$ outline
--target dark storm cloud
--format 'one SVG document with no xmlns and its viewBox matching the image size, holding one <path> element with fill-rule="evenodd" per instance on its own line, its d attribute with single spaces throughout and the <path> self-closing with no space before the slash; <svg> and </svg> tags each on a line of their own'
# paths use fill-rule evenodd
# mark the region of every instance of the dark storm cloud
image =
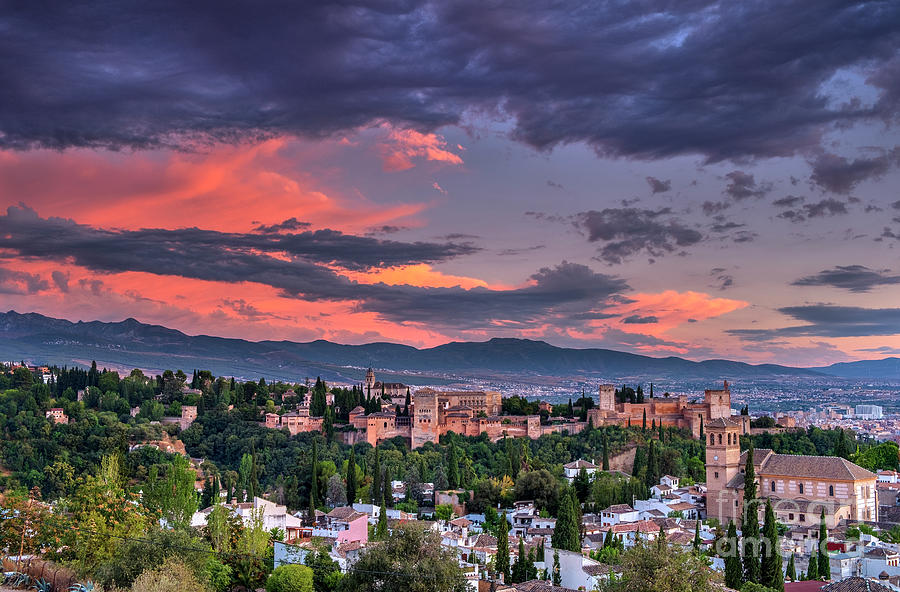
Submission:
<svg viewBox="0 0 900 592">
<path fill-rule="evenodd" d="M 655 316 L 646 316 L 633 315 L 623 318 L 623 324 L 653 324 L 658 322 L 658 318 Z"/>
<path fill-rule="evenodd" d="M 896 48 L 900 45 L 900 4 L 892 0 L 766 0 L 750 3 L 717 2 L 712 0 L 608 2 L 381 0 L 354 2 L 98 2 L 63 3 L 50 11 L 40 3 L 23 3 L 0 13 L 0 63 L 4 90 L 0 94 L 0 145 L 11 148 L 93 146 L 141 148 L 163 145 L 189 146 L 208 140 L 232 141 L 282 133 L 321 137 L 384 121 L 428 131 L 459 121 L 464 112 L 505 115 L 513 119 L 513 137 L 539 149 L 582 140 L 601 153 L 649 159 L 697 153 L 711 160 L 813 153 L 827 130 L 861 120 L 897 118 Z M 880 94 L 870 106 L 853 100 L 830 101 L 821 86 L 838 71 L 865 67 Z"/>
<path fill-rule="evenodd" d="M 900 284 L 900 276 L 888 275 L 887 270 L 873 270 L 863 265 L 851 265 L 849 266 L 837 266 L 831 269 L 823 270 L 816 274 L 798 279 L 791 285 L 802 286 L 830 286 L 848 290 L 852 292 L 867 292 L 878 286 Z"/>
<path fill-rule="evenodd" d="M 671 180 L 662 180 L 655 178 L 651 176 L 647 176 L 646 179 L 651 188 L 651 192 L 654 194 L 668 192 L 671 188 Z"/>
<path fill-rule="evenodd" d="M 104 273 L 134 271 L 223 282 L 254 282 L 272 287 L 282 296 L 310 301 L 354 301 L 358 310 L 369 311 L 396 322 L 413 321 L 460 328 L 493 327 L 497 321 L 520 326 L 539 319 L 553 319 L 566 324 L 571 315 L 595 311 L 629 287 L 625 281 L 613 276 L 596 273 L 586 266 L 564 262 L 552 268 L 543 268 L 531 276 L 529 286 L 508 290 L 415 287 L 406 285 L 357 284 L 326 266 L 331 265 L 356 270 L 450 259 L 478 251 L 474 247 L 449 243 L 405 243 L 348 235 L 332 230 L 274 235 L 242 234 L 205 231 L 194 228 L 174 230 L 150 229 L 116 231 L 91 227 L 61 218 L 44 219 L 25 206 L 9 208 L 6 215 L 0 215 L 0 248 L 21 258 L 63 261 Z M 46 288 L 48 283 L 35 276 L 8 271 L 13 281 L 26 282 L 32 290 Z M 99 293 L 103 282 L 96 280 L 96 284 L 83 286 Z M 230 307 L 240 314 L 241 308 Z"/>
<path fill-rule="evenodd" d="M 900 161 L 900 147 L 874 157 L 849 160 L 848 158 L 828 153 L 822 154 L 812 163 L 813 171 L 810 180 L 823 189 L 837 194 L 847 194 L 859 183 L 868 179 L 877 179 L 881 177 Z"/>
<path fill-rule="evenodd" d="M 803 204 L 802 208 L 791 210 L 787 210 L 779 214 L 778 217 L 794 222 L 802 222 L 809 218 L 813 218 L 840 215 L 847 214 L 848 211 L 845 203 L 835 199 L 827 198 L 814 203 Z"/>
<path fill-rule="evenodd" d="M 747 341 L 768 341 L 782 338 L 804 336 L 833 337 L 849 337 L 891 335 L 900 334 L 900 308 L 872 309 L 858 307 L 817 304 L 780 308 L 779 312 L 809 324 L 771 329 L 736 329 L 726 331 Z"/>
<path fill-rule="evenodd" d="M 662 208 L 657 210 L 633 208 L 608 208 L 601 211 L 589 211 L 576 214 L 574 224 L 586 234 L 590 242 L 603 242 L 599 255 L 600 259 L 610 264 L 622 263 L 626 259 L 643 251 L 655 258 L 698 243 L 702 240 L 703 236 L 700 232 L 685 225 L 673 216 L 670 208 Z"/>
<path fill-rule="evenodd" d="M 788 196 L 773 201 L 771 205 L 778 207 L 785 207 L 790 208 L 798 205 L 804 201 L 804 197 L 789 195 Z"/>
<path fill-rule="evenodd" d="M 27 295 L 34 294 L 49 288 L 49 283 L 39 275 L 0 267 L 0 294 L 19 295 Z"/>
<path fill-rule="evenodd" d="M 295 217 L 291 217 L 278 224 L 268 225 L 260 225 L 254 228 L 255 232 L 266 233 L 276 233 L 284 231 L 291 231 L 302 230 L 310 227 L 312 225 L 308 222 L 298 221 Z"/>
<path fill-rule="evenodd" d="M 55 270 L 51 273 L 51 277 L 54 283 L 61 292 L 65 293 L 69 293 L 69 284 L 68 286 L 69 275 L 59 270 Z"/>
<path fill-rule="evenodd" d="M 724 192 L 734 200 L 742 200 L 752 197 L 757 198 L 762 197 L 771 190 L 771 184 L 767 183 L 758 184 L 753 175 L 737 170 L 735 170 L 725 175 L 729 181 Z"/>
</svg>

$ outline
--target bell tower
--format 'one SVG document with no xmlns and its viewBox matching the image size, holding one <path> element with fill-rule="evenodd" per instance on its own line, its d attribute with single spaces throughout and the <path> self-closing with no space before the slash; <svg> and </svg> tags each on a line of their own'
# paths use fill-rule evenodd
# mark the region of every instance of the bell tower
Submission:
<svg viewBox="0 0 900 592">
<path fill-rule="evenodd" d="M 705 426 L 706 436 L 707 515 L 719 519 L 723 525 L 740 515 L 739 508 L 734 505 L 738 498 L 736 491 L 727 487 L 730 481 L 740 474 L 740 444 L 739 439 L 742 428 L 741 424 L 725 418 L 719 418 L 711 421 Z"/>
</svg>

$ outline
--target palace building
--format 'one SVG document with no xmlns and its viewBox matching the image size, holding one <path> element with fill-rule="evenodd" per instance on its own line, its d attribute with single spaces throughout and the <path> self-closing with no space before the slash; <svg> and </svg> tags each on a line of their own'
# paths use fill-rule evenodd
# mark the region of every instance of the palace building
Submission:
<svg viewBox="0 0 900 592">
<path fill-rule="evenodd" d="M 864 521 L 875 521 L 879 518 L 876 497 L 876 475 L 843 458 L 837 457 L 775 454 L 771 449 L 753 449 L 753 463 L 757 484 L 758 498 L 771 500 L 778 520 L 793 528 L 817 527 L 824 509 L 828 527 L 835 527 L 841 520 Z M 739 524 L 743 511 L 744 478 L 748 452 L 740 450 L 740 436 L 748 431 L 745 416 L 718 418 L 705 426 L 706 447 L 707 515 L 725 524 L 732 520 Z"/>
<path fill-rule="evenodd" d="M 614 385 L 599 385 L 599 403 L 588 411 L 588 416 L 595 426 L 606 425 L 641 425 L 645 417 L 648 427 L 652 424 L 683 428 L 689 430 L 695 438 L 699 437 L 702 425 L 718 418 L 726 418 L 731 416 L 731 398 L 729 385 L 726 380 L 722 389 L 708 389 L 704 391 L 704 398 L 702 402 L 692 402 L 684 395 L 673 397 L 666 396 L 646 399 L 643 403 L 616 402 L 616 389 Z"/>
</svg>

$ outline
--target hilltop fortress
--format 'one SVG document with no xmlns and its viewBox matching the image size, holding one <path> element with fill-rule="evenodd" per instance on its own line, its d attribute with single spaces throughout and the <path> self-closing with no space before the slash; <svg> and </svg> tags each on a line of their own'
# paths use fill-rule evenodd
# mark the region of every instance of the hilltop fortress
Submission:
<svg viewBox="0 0 900 592">
<path fill-rule="evenodd" d="M 595 426 L 615 424 L 626 425 L 641 425 L 646 416 L 647 425 L 655 424 L 688 429 L 695 438 L 700 437 L 701 426 L 719 418 L 727 418 L 731 416 L 731 396 L 728 382 L 724 380 L 723 389 L 708 389 L 704 391 L 704 401 L 691 403 L 685 395 L 650 398 L 641 403 L 616 402 L 616 387 L 612 385 L 600 385 L 599 390 L 599 401 L 596 407 L 588 411 L 588 416 Z"/>
<path fill-rule="evenodd" d="M 399 437 L 408 440 L 414 449 L 428 442 L 437 442 L 441 436 L 451 432 L 468 436 L 478 436 L 485 432 L 492 441 L 507 437 L 522 437 L 537 438 L 546 433 L 579 433 L 589 425 L 642 425 L 645 415 L 648 427 L 652 423 L 687 429 L 696 437 L 700 436 L 701 425 L 715 419 L 731 417 L 731 399 L 727 380 L 722 389 L 705 390 L 703 402 L 689 402 L 686 396 L 651 398 L 642 403 L 616 402 L 616 388 L 612 385 L 599 385 L 599 404 L 587 411 L 587 422 L 568 418 L 555 418 L 551 424 L 541 424 L 541 415 L 502 415 L 502 395 L 496 391 L 441 391 L 429 388 L 418 389 L 411 395 L 408 413 L 397 413 L 398 402 L 405 397 L 408 389 L 405 385 L 376 382 L 371 368 L 366 375 L 367 391 L 385 392 L 381 410 L 367 415 L 361 405 L 349 413 L 349 423 L 355 430 L 340 432 L 346 443 L 365 441 L 374 446 L 383 440 Z M 287 428 L 292 434 L 323 429 L 322 418 L 309 416 L 308 402 L 304 402 L 297 411 L 280 415 L 273 413 L 266 414 L 265 426 L 277 429 Z"/>
</svg>

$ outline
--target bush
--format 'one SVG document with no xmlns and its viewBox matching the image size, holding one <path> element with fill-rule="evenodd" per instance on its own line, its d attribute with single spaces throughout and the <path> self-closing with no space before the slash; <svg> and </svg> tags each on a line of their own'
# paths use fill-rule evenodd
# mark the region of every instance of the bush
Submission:
<svg viewBox="0 0 900 592">
<path fill-rule="evenodd" d="M 313 571 L 308 567 L 301 565 L 289 564 L 278 567 L 271 573 L 266 582 L 266 588 L 267 592 L 313 592 Z"/>
<path fill-rule="evenodd" d="M 132 587 L 132 592 L 208 592 L 208 588 L 198 580 L 192 569 L 178 559 L 171 558 L 159 567 L 145 570 L 136 578 Z"/>
<path fill-rule="evenodd" d="M 746 582 L 740 587 L 740 592 L 776 592 L 773 588 L 767 587 L 757 583 L 751 582 Z"/>
</svg>

